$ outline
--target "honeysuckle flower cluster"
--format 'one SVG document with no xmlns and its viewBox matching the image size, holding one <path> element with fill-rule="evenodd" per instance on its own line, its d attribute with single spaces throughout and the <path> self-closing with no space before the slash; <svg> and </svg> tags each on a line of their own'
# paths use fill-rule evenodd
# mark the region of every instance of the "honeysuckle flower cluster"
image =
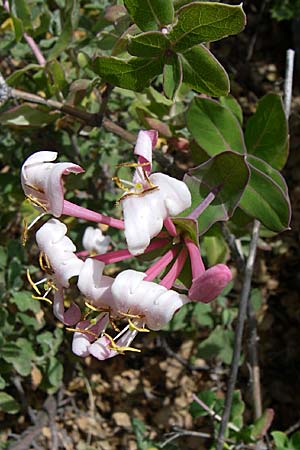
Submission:
<svg viewBox="0 0 300 450">
<path fill-rule="evenodd" d="M 141 130 L 138 135 L 134 151 L 138 162 L 124 164 L 135 170 L 131 181 L 114 178 L 116 185 L 124 191 L 119 202 L 122 208 L 123 220 L 107 216 L 72 203 L 64 199 L 63 176 L 72 173 L 79 174 L 84 171 L 81 167 L 70 162 L 54 163 L 58 153 L 47 151 L 36 152 L 23 163 L 21 177 L 22 187 L 27 198 L 42 213 L 30 225 L 25 227 L 25 234 L 46 214 L 54 215 L 36 231 L 36 241 L 40 251 L 40 266 L 45 275 L 42 280 L 35 282 L 28 271 L 28 279 L 35 292 L 34 298 L 53 303 L 53 313 L 73 334 L 72 351 L 80 357 L 91 355 L 100 360 L 106 359 L 128 351 L 140 351 L 131 345 L 137 333 L 161 330 L 181 307 L 190 302 L 209 302 L 219 295 L 232 278 L 229 268 L 222 263 L 206 269 L 204 265 L 198 244 L 179 225 L 175 226 L 173 219 L 191 206 L 191 195 L 185 183 L 162 173 L 152 173 L 152 151 L 157 142 L 157 132 L 153 130 L 145 131 Z M 115 278 L 105 275 L 106 266 L 147 253 L 151 254 L 155 250 L 159 255 L 145 272 L 128 269 L 120 272 Z M 98 223 L 98 227 L 87 226 L 83 236 L 83 250 L 77 252 L 74 244 L 67 235 L 67 226 L 59 219 L 63 214 Z M 127 246 L 119 250 L 110 250 L 110 238 L 102 233 L 99 224 L 118 229 Z M 180 285 L 179 293 L 176 283 L 186 264 L 190 264 L 192 279 L 188 286 Z M 187 217 L 192 221 L 215 198 L 213 193 Z M 70 292 L 77 298 L 83 298 L 82 305 L 70 299 Z"/>
</svg>

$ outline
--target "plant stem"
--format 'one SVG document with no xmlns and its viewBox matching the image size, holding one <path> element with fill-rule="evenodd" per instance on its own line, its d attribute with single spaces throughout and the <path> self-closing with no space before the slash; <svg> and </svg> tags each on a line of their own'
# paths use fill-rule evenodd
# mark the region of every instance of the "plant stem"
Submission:
<svg viewBox="0 0 300 450">
<path fill-rule="evenodd" d="M 8 87 L 8 92 L 10 97 L 27 101 L 34 104 L 40 104 L 48 107 L 53 110 L 57 110 L 65 114 L 67 114 L 80 120 L 85 124 L 93 127 L 97 127 L 101 126 L 101 117 L 96 113 L 90 113 L 72 106 L 70 105 L 64 104 L 58 101 L 50 99 L 46 99 L 35 94 L 30 93 L 20 90 Z M 108 131 L 119 136 L 123 139 L 130 143 L 134 143 L 136 141 L 136 137 L 133 133 L 129 132 L 107 118 L 103 118 L 102 122 L 102 126 Z M 2 91 L 3 89 L 2 85 L 1 87 Z"/>
<path fill-rule="evenodd" d="M 224 437 L 229 419 L 230 415 L 234 390 L 236 384 L 239 362 L 241 353 L 243 332 L 249 296 L 251 288 L 251 283 L 255 259 L 260 227 L 260 222 L 256 220 L 254 222 L 248 257 L 247 260 L 244 273 L 244 280 L 240 297 L 240 302 L 236 328 L 232 361 L 231 365 L 223 414 L 220 428 L 217 440 L 217 445 L 216 450 L 222 450 L 224 443 Z"/>
</svg>

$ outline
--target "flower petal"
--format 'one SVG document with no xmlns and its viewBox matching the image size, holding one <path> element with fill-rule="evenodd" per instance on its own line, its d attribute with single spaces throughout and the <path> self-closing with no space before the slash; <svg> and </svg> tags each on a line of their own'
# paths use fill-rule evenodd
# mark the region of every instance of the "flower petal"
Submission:
<svg viewBox="0 0 300 450">
<path fill-rule="evenodd" d="M 99 228 L 95 228 L 90 226 L 85 229 L 85 230 L 82 241 L 84 249 L 88 250 L 90 252 L 95 252 L 98 254 L 103 254 L 107 252 L 111 240 L 109 236 L 104 236 Z"/>
<path fill-rule="evenodd" d="M 55 291 L 54 297 L 53 308 L 53 312 L 56 318 L 66 325 L 71 326 L 75 324 L 80 320 L 81 314 L 80 308 L 74 303 L 72 303 L 69 309 L 65 313 L 64 303 L 64 299 L 63 288 L 59 286 L 59 289 Z"/>
<path fill-rule="evenodd" d="M 111 286 L 114 280 L 110 277 L 102 275 L 104 267 L 104 263 L 95 259 L 91 258 L 87 258 L 83 265 L 79 274 L 78 281 L 77 285 L 82 294 L 87 297 L 87 298 L 94 306 L 99 307 L 108 306 L 112 308 L 114 307 L 114 300 L 111 291 Z"/>
<path fill-rule="evenodd" d="M 149 163 L 148 166 L 145 166 L 147 173 L 151 172 L 152 162 L 152 149 L 157 145 L 158 134 L 156 130 L 152 130 L 144 131 L 146 130 L 141 130 L 138 135 L 134 151 L 134 154 L 139 156 L 138 162 L 141 164 L 145 163 Z"/>
<path fill-rule="evenodd" d="M 45 151 L 37 152 L 30 156 L 23 164 L 21 172 L 21 181 L 22 187 L 26 196 L 30 197 L 43 205 L 43 208 L 57 217 L 61 215 L 63 210 L 64 192 L 62 181 L 62 175 L 72 173 L 79 173 L 84 171 L 80 166 L 70 162 L 60 163 L 51 163 L 57 158 L 57 152 Z"/>
<path fill-rule="evenodd" d="M 127 270 L 120 273 L 116 278 L 111 288 L 115 303 L 116 310 L 136 315 L 141 315 L 142 319 L 151 330 L 160 330 L 164 325 L 170 321 L 176 311 L 189 301 L 187 297 L 172 290 L 169 290 L 162 286 L 152 282 L 143 281 L 145 274 L 132 270 Z"/>
<path fill-rule="evenodd" d="M 36 241 L 41 251 L 45 253 L 48 258 L 55 275 L 55 278 L 62 287 L 68 287 L 70 278 L 78 275 L 84 263 L 74 254 L 76 248 L 72 241 L 65 235 L 67 231 L 67 227 L 62 223 L 56 219 L 51 219 L 43 225 L 36 233 Z"/>
<path fill-rule="evenodd" d="M 130 253 L 134 255 L 138 255 L 143 253 L 150 243 L 150 240 L 160 232 L 163 226 L 163 221 L 168 214 L 164 205 L 163 199 L 159 190 L 154 190 L 139 196 L 132 195 L 125 197 L 121 200 L 123 211 L 125 227 L 125 236 Z"/>
<path fill-rule="evenodd" d="M 162 173 L 154 173 L 149 177 L 151 181 L 154 185 L 158 186 L 160 191 L 163 198 L 165 207 L 169 216 L 175 216 L 179 214 L 191 206 L 191 195 L 189 190 L 187 186 L 184 182 L 169 176 Z"/>
</svg>

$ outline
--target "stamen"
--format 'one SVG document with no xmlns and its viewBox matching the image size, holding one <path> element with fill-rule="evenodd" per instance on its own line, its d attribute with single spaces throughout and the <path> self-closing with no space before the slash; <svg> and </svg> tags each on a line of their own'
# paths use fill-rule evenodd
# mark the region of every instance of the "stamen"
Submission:
<svg viewBox="0 0 300 450">
<path fill-rule="evenodd" d="M 28 225 L 26 219 L 24 219 L 23 224 L 24 224 L 24 228 L 22 234 L 22 246 L 25 246 L 28 238 L 28 229 L 29 231 Z"/>
<path fill-rule="evenodd" d="M 136 315 L 128 313 L 122 312 L 123 311 L 118 311 L 118 313 L 122 316 L 126 317 L 127 318 L 137 318 L 139 319 L 143 317 L 143 315 L 138 315 L 138 314 Z"/>
<path fill-rule="evenodd" d="M 37 287 L 36 283 L 34 283 L 30 275 L 29 269 L 28 268 L 26 272 L 27 278 L 27 279 L 32 288 L 36 291 L 36 293 L 40 296 L 42 295 L 40 291 Z"/>
<path fill-rule="evenodd" d="M 47 208 L 47 204 L 40 202 L 37 198 L 33 197 L 31 194 L 27 196 L 27 198 L 30 202 L 31 203 L 35 206 L 42 208 L 45 212 L 46 213 L 48 212 Z"/>
<path fill-rule="evenodd" d="M 135 331 L 133 330 L 140 332 L 149 332 L 151 331 L 143 326 L 142 328 L 141 328 L 134 324 L 131 320 L 132 319 L 128 319 L 129 325 L 129 330 L 131 331 Z"/>
<path fill-rule="evenodd" d="M 119 188 L 125 191 L 126 192 L 128 192 L 130 189 L 126 187 L 123 181 L 124 180 L 122 180 L 118 177 L 112 177 L 112 181 L 114 181 L 118 188 Z"/>
<path fill-rule="evenodd" d="M 121 197 L 120 201 L 121 201 L 130 196 L 142 196 L 149 192 L 156 190 L 159 190 L 159 187 L 154 185 L 150 186 L 152 187 L 147 188 L 140 192 L 128 192 Z"/>
<path fill-rule="evenodd" d="M 45 297 L 40 296 L 36 296 L 32 295 L 32 297 L 33 299 L 45 301 L 51 304 L 52 304 L 52 301 L 49 299 Z"/>
<path fill-rule="evenodd" d="M 86 334 L 88 334 L 92 336 L 96 339 L 98 338 L 98 335 L 95 333 L 87 329 L 74 328 L 66 327 L 65 329 L 68 331 L 81 333 Z"/>
<path fill-rule="evenodd" d="M 46 213 L 42 213 L 36 217 L 30 224 L 28 227 L 28 231 L 43 217 L 47 214 Z"/>
<path fill-rule="evenodd" d="M 49 273 L 49 272 L 51 269 L 51 265 L 47 256 L 44 252 L 40 252 L 39 257 L 39 262 L 41 269 L 45 272 Z"/>
<path fill-rule="evenodd" d="M 118 168 L 125 167 L 130 167 L 128 168 L 132 167 L 134 168 L 148 166 L 149 164 L 148 162 L 144 163 L 136 163 L 124 162 L 126 163 L 121 163 L 115 166 Z"/>
<path fill-rule="evenodd" d="M 113 350 L 120 354 L 124 354 L 125 351 L 140 352 L 142 350 L 131 347 L 129 347 L 123 346 L 125 347 L 119 346 L 117 345 L 112 337 L 106 333 L 103 333 L 104 337 L 105 336 L 110 340 L 111 344 L 111 350 Z"/>
<path fill-rule="evenodd" d="M 105 309 L 100 309 L 92 305 L 86 301 L 84 303 L 86 307 L 92 310 L 92 311 L 99 312 L 107 312 L 110 310 L 106 311 Z"/>
</svg>

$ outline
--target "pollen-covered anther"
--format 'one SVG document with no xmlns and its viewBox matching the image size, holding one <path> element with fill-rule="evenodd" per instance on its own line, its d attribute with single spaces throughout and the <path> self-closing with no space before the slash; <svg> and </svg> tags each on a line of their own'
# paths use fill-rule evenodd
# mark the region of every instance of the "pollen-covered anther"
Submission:
<svg viewBox="0 0 300 450">
<path fill-rule="evenodd" d="M 57 291 L 59 290 L 58 288 L 52 279 L 48 279 L 45 283 L 44 285 L 44 289 L 47 290 L 55 289 L 53 290 Z"/>
<path fill-rule="evenodd" d="M 115 351 L 120 354 L 124 354 L 126 350 L 127 351 L 138 352 L 140 353 L 142 351 L 139 349 L 137 349 L 133 347 L 125 346 L 119 346 L 117 345 L 112 337 L 106 333 L 103 333 L 103 335 L 107 337 L 111 343 L 110 348 L 110 349 Z"/>
</svg>

